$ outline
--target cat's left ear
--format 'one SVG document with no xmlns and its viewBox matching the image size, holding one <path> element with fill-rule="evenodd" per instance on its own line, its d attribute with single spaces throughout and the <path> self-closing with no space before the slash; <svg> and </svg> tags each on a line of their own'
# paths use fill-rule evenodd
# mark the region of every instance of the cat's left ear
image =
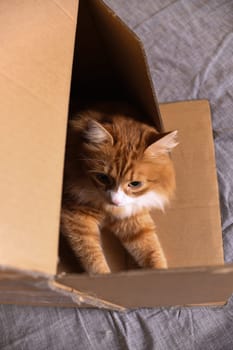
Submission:
<svg viewBox="0 0 233 350">
<path fill-rule="evenodd" d="M 153 143 L 147 147 L 145 151 L 155 156 L 156 155 L 161 154 L 168 153 L 173 150 L 172 149 L 178 145 L 177 138 L 177 131 L 173 131 L 165 134 L 158 140 Z"/>
</svg>

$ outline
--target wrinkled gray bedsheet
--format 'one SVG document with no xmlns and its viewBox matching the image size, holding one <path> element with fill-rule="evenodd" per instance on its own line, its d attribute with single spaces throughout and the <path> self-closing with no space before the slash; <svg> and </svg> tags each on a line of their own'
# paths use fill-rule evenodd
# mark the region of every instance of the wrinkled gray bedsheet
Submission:
<svg viewBox="0 0 233 350">
<path fill-rule="evenodd" d="M 210 100 L 212 111 L 221 204 L 225 259 L 228 263 L 233 261 L 233 95 L 233 0 L 143 0 L 106 0 L 116 11 L 138 34 L 144 42 L 156 91 L 160 102 L 191 99 L 206 98 Z M 85 309 L 36 308 L 12 306 L 0 306 L 0 350 L 30 349 L 79 349 L 92 350 L 129 349 L 135 350 L 152 349 L 161 350 L 188 349 L 229 350 L 233 349 L 233 297 L 226 306 L 215 308 L 202 307 L 190 308 L 175 307 L 137 310 L 124 313 Z"/>
</svg>

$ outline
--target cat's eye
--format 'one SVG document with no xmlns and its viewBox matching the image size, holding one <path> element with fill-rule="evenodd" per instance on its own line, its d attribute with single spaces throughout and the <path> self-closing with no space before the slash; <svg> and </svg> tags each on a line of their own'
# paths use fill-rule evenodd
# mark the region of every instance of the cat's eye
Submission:
<svg viewBox="0 0 233 350">
<path fill-rule="evenodd" d="M 127 185 L 131 188 L 138 188 L 142 186 L 142 182 L 138 181 L 133 181 L 131 182 Z"/>
<path fill-rule="evenodd" d="M 107 175 L 103 173 L 97 173 L 95 176 L 97 180 L 103 184 L 107 185 L 111 184 L 111 178 Z"/>
</svg>

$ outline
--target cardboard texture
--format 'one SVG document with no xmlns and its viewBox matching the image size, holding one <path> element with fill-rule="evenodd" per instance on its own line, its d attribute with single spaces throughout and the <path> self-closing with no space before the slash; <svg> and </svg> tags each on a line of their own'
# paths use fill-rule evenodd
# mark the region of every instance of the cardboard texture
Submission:
<svg viewBox="0 0 233 350">
<path fill-rule="evenodd" d="M 142 270 L 129 273 L 125 272 L 111 275 L 106 277 L 106 275 L 89 277 L 85 275 L 78 277 L 74 275 L 69 275 L 58 278 L 59 282 L 76 289 L 85 295 L 95 297 L 100 305 L 102 299 L 109 302 L 108 308 L 111 308 L 119 310 L 123 307 L 127 308 L 148 307 L 180 305 L 184 306 L 189 305 L 199 305 L 204 304 L 215 305 L 227 300 L 231 296 L 233 284 L 232 280 L 233 274 L 233 270 L 232 265 L 225 267 L 214 267 L 193 269 L 179 269 L 163 271 Z M 101 307 L 107 307 L 103 303 Z"/>
<path fill-rule="evenodd" d="M 5 243 L 0 245 L 0 261 L 2 265 L 42 271 L 53 274 L 56 272 L 59 219 L 65 138 L 66 132 L 66 118 L 69 100 L 69 90 L 71 75 L 74 40 L 77 16 L 77 1 L 54 1 L 46 0 L 42 2 L 18 1 L 12 1 L 2 0 L 0 4 L 0 39 L 1 43 L 0 52 L 0 88 L 1 102 L 0 106 L 1 118 L 0 137 L 1 141 L 0 154 L 1 163 L 0 180 L 0 189 L 1 197 L 0 208 L 1 216 L 0 241 Z"/>
<path fill-rule="evenodd" d="M 154 219 L 161 234 L 161 239 L 164 244 L 167 254 L 169 267 L 188 267 L 212 265 L 220 265 L 224 263 L 222 244 L 222 236 L 215 160 L 210 109 L 208 101 L 191 101 L 160 105 L 160 108 L 164 124 L 166 130 L 178 130 L 179 144 L 172 154 L 176 172 L 176 181 L 177 185 L 176 194 L 174 199 L 164 215 L 158 212 L 154 213 Z"/>
<path fill-rule="evenodd" d="M 0 2 L 0 18 L 1 60 L 0 64 L 1 118 L 1 161 L 0 182 L 1 200 L 0 237 L 1 241 L 0 254 L 0 302 L 42 305 L 78 306 L 82 307 L 91 306 L 121 310 L 128 307 L 132 307 L 223 302 L 229 297 L 233 289 L 233 265 L 223 266 L 223 254 L 216 174 L 209 105 L 207 101 L 196 101 L 165 104 L 158 108 L 143 49 L 138 39 L 101 0 L 80 0 L 77 34 L 76 29 L 78 1 L 74 0 L 45 1 L 36 3 L 11 1 Z M 130 101 L 145 115 L 145 121 L 156 126 L 158 130 L 171 130 L 178 129 L 180 144 L 172 155 L 177 172 L 177 194 L 166 213 L 153 212 L 161 240 L 168 258 L 169 269 L 165 271 L 141 270 L 130 270 L 133 266 L 128 256 L 116 239 L 104 233 L 104 249 L 113 271 L 118 272 L 107 276 L 89 276 L 85 274 L 68 274 L 77 268 L 62 260 L 56 276 L 58 256 L 59 222 L 68 104 L 71 109 L 86 102 L 87 97 L 92 99 L 115 98 Z M 72 61 L 73 65 L 71 96 L 69 101 Z"/>
</svg>

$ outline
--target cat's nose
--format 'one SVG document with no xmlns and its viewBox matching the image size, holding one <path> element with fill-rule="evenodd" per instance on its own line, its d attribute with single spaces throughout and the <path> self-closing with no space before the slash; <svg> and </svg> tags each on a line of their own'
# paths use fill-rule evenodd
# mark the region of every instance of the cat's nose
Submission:
<svg viewBox="0 0 233 350">
<path fill-rule="evenodd" d="M 111 203 L 115 205 L 120 205 L 121 204 L 120 199 L 116 198 L 111 198 Z"/>
<path fill-rule="evenodd" d="M 111 203 L 117 206 L 121 206 L 124 205 L 125 200 L 124 199 L 124 195 L 123 191 L 119 188 L 117 191 L 110 191 L 109 194 Z"/>
<path fill-rule="evenodd" d="M 111 193 L 110 198 L 111 203 L 118 206 L 121 204 L 121 200 L 117 194 L 118 193 Z"/>
</svg>

